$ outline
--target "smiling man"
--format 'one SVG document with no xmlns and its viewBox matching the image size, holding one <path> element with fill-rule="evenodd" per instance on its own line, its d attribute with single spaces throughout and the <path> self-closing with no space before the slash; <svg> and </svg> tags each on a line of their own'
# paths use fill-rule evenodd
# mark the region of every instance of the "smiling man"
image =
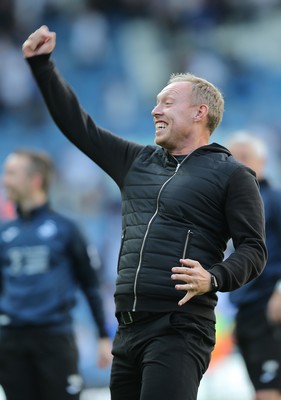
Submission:
<svg viewBox="0 0 281 400">
<path fill-rule="evenodd" d="M 76 96 L 58 72 L 50 56 L 55 48 L 56 34 L 43 26 L 29 36 L 23 45 L 23 53 L 28 62 L 54 121 L 67 138 L 106 172 L 119 186 L 122 198 L 122 234 L 115 294 L 116 314 L 119 324 L 113 346 L 113 361 L 110 386 L 112 400 L 195 400 L 201 379 L 208 366 L 215 343 L 215 308 L 217 301 L 216 291 L 232 291 L 259 275 L 263 269 L 266 259 L 263 207 L 254 172 L 235 161 L 227 149 L 215 143 L 209 144 L 210 136 L 222 120 L 224 101 L 219 89 L 205 80 L 190 74 L 172 75 L 168 84 L 158 95 L 156 105 L 152 112 L 155 125 L 155 146 L 145 146 L 123 139 L 96 125 L 92 118 L 82 109 Z M 222 259 L 229 238 L 233 239 L 235 251 L 227 260 Z"/>
</svg>

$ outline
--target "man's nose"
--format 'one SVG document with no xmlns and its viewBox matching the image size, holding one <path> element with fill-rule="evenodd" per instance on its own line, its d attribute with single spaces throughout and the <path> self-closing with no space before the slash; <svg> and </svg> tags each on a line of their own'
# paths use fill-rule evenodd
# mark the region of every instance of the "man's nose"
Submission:
<svg viewBox="0 0 281 400">
<path fill-rule="evenodd" d="M 161 108 L 159 104 L 157 104 L 153 109 L 151 113 L 152 115 L 153 116 L 160 115 L 162 112 Z"/>
</svg>

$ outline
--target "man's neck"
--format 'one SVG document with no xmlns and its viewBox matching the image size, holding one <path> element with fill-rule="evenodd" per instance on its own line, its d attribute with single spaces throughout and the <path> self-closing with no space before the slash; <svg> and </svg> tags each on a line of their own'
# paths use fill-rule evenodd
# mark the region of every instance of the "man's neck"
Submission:
<svg viewBox="0 0 281 400">
<path fill-rule="evenodd" d="M 40 195 L 31 199 L 27 199 L 24 201 L 21 202 L 16 206 L 20 209 L 23 214 L 27 214 L 29 213 L 33 210 L 42 206 L 47 202 L 47 197 L 45 196 Z"/>
</svg>

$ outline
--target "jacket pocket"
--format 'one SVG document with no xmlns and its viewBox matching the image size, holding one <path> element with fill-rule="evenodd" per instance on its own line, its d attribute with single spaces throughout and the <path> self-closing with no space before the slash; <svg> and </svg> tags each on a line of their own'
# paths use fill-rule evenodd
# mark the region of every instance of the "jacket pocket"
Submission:
<svg viewBox="0 0 281 400">
<path fill-rule="evenodd" d="M 188 229 L 185 239 L 184 247 L 183 250 L 181 258 L 184 259 L 189 257 L 187 257 L 188 255 L 188 249 L 190 245 L 192 234 L 193 236 L 193 232 L 189 229 Z"/>
<path fill-rule="evenodd" d="M 122 251 L 125 238 L 126 230 L 126 228 L 122 230 L 121 241 L 120 248 L 118 256 L 117 265 L 117 272 L 118 274 L 120 269 L 119 267 L 121 256 Z"/>
</svg>

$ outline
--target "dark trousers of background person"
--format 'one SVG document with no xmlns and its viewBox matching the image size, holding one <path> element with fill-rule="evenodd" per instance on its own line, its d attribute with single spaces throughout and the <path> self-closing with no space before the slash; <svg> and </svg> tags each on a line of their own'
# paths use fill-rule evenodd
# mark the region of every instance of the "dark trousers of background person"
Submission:
<svg viewBox="0 0 281 400">
<path fill-rule="evenodd" d="M 77 371 L 78 352 L 74 338 L 71 334 L 50 334 L 39 328 L 28 329 L 24 329 L 3 330 L 0 335 L 0 383 L 8 400 L 78 400 L 82 383 Z"/>
<path fill-rule="evenodd" d="M 178 312 L 178 313 L 166 313 L 144 316 L 148 313 L 139 313 L 144 318 L 127 325 L 122 322 L 122 317 L 118 315 L 119 325 L 113 345 L 113 360 L 110 387 L 112 400 L 196 400 L 199 383 L 210 362 L 210 356 L 215 344 L 215 323 L 209 320 Z"/>
<path fill-rule="evenodd" d="M 238 314 L 236 318 L 236 341 L 246 366 L 250 378 L 255 390 L 266 390 L 275 389 L 281 391 L 281 324 L 275 324 L 268 320 L 265 309 L 256 310 L 256 308 L 244 306 Z"/>
</svg>

